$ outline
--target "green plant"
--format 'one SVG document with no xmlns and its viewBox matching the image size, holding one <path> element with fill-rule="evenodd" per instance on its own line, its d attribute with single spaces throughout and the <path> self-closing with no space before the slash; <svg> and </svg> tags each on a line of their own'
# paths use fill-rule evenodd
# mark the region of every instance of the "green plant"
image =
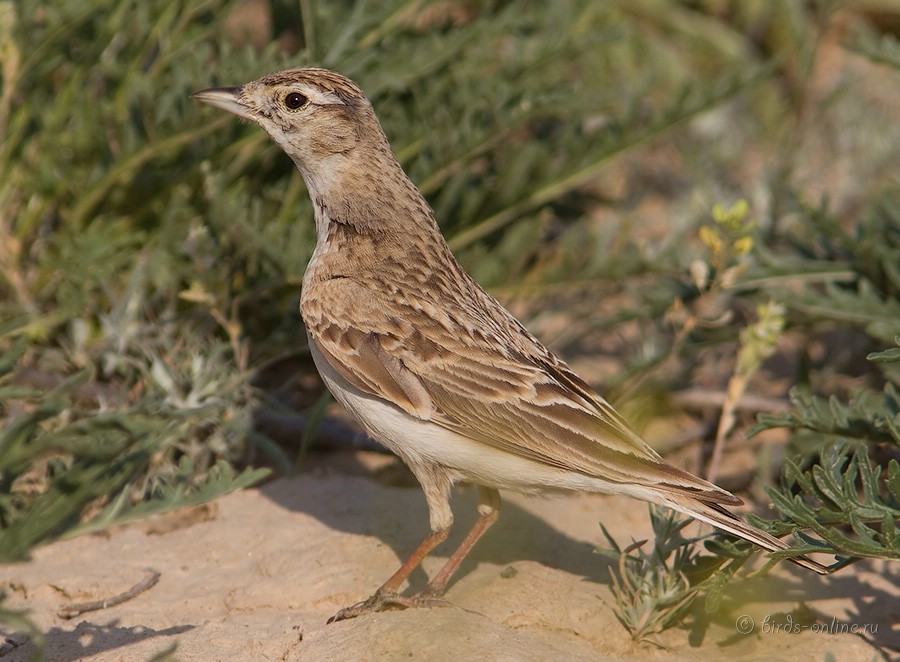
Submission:
<svg viewBox="0 0 900 662">
<path fill-rule="evenodd" d="M 187 454 L 182 455 L 177 467 L 152 473 L 151 466 L 185 438 L 186 432 L 202 418 L 164 409 L 151 411 L 136 408 L 86 415 L 73 400 L 79 387 L 87 382 L 87 373 L 77 374 L 48 392 L 15 386 L 10 380 L 25 346 L 22 340 L 0 357 L 0 406 L 5 411 L 18 408 L 22 412 L 9 418 L 0 435 L 0 562 L 23 561 L 35 545 L 173 508 L 199 504 L 260 480 L 268 471 L 248 468 L 238 475 L 224 460 L 201 471 Z"/>
<path fill-rule="evenodd" d="M 766 490 L 779 519 L 750 516 L 751 522 L 777 536 L 793 535 L 795 542 L 789 549 L 768 555 L 772 561 L 799 554 L 827 553 L 839 557 L 833 572 L 862 557 L 900 559 L 900 536 L 895 525 L 900 515 L 900 465 L 891 450 L 900 446 L 900 382 L 896 364 L 900 363 L 900 336 L 893 336 L 895 347 L 870 352 L 866 357 L 884 386 L 856 389 L 849 401 L 832 394 L 828 399 L 799 386 L 791 391 L 791 410 L 781 414 L 761 414 L 746 436 L 777 428 L 791 430 L 793 446 L 804 454 L 783 463 L 780 485 Z M 776 325 L 764 324 L 767 315 L 760 312 L 760 322 L 741 331 L 735 376 L 731 377 L 723 408 L 731 424 L 734 420 L 734 407 L 750 376 L 773 351 L 784 327 L 786 310 L 792 310 L 794 327 L 856 328 L 867 337 L 869 347 L 900 328 L 900 317 L 889 313 L 900 301 L 895 259 L 900 231 L 895 208 L 879 201 L 875 212 L 851 236 L 816 212 L 809 227 L 823 229 L 825 233 L 802 240 L 792 239 L 786 246 L 813 246 L 828 255 L 830 262 L 801 254 L 778 255 L 766 249 L 756 267 L 770 276 L 735 277 L 729 286 L 750 293 L 765 280 L 767 296 L 785 303 L 776 312 Z M 650 553 L 642 551 L 643 542 L 621 549 L 603 529 L 613 549 L 605 552 L 618 559 L 614 588 L 616 614 L 635 639 L 646 639 L 680 622 L 690 605 L 703 594 L 709 613 L 718 610 L 725 587 L 754 550 L 748 543 L 731 541 L 721 533 L 705 541 L 713 556 L 702 556 L 697 548 L 700 538 L 684 539 L 677 533 L 684 524 L 651 512 L 657 542 Z M 728 244 L 706 236 L 705 245 L 720 249 Z M 734 393 L 734 379 L 740 378 L 740 392 Z M 721 421 L 716 449 L 723 439 Z"/>
<path fill-rule="evenodd" d="M 601 528 L 610 548 L 598 548 L 597 552 L 617 561 L 612 576 L 612 590 L 615 601 L 614 610 L 618 619 L 637 641 L 646 641 L 661 646 L 653 637 L 664 630 L 680 623 L 701 592 L 700 587 L 694 586 L 690 580 L 691 569 L 697 565 L 700 558 L 695 544 L 703 538 L 685 538 L 681 533 L 684 527 L 692 523 L 692 519 L 682 519 L 672 510 L 650 505 L 649 510 L 654 537 L 652 545 L 646 540 L 636 541 L 622 548 L 601 523 Z"/>
</svg>

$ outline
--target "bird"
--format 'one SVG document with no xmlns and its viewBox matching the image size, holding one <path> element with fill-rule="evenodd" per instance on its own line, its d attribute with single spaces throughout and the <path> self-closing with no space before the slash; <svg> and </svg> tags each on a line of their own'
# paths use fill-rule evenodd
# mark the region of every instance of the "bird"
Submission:
<svg viewBox="0 0 900 662">
<path fill-rule="evenodd" d="M 368 434 L 407 464 L 424 491 L 431 530 L 403 563 L 371 597 L 339 611 L 330 623 L 385 609 L 439 605 L 451 577 L 478 540 L 498 520 L 501 490 L 534 493 L 565 490 L 624 495 L 669 507 L 771 551 L 787 549 L 785 542 L 743 521 L 728 509 L 743 502 L 730 492 L 670 464 L 651 448 L 614 408 L 463 270 L 443 237 L 430 207 L 398 163 L 370 101 L 356 84 L 339 73 L 313 66 L 279 71 L 240 86 L 212 88 L 193 93 L 194 98 L 259 125 L 297 166 L 313 204 L 317 240 L 302 281 L 300 308 L 310 352 L 322 380 L 337 401 L 356 418 Z M 400 591 L 411 572 L 448 536 L 452 525 L 451 488 L 460 481 L 476 485 L 478 520 L 446 562 L 419 593 L 403 596 Z M 789 559 L 822 575 L 829 569 L 804 556 Z"/>
</svg>

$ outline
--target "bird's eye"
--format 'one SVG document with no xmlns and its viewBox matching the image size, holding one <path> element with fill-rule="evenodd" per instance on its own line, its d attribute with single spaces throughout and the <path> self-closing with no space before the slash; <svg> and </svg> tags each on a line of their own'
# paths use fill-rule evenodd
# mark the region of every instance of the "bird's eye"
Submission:
<svg viewBox="0 0 900 662">
<path fill-rule="evenodd" d="M 284 99 L 284 105 L 290 110 L 299 110 L 306 107 L 309 103 L 309 98 L 299 92 L 291 92 L 286 95 Z"/>
</svg>

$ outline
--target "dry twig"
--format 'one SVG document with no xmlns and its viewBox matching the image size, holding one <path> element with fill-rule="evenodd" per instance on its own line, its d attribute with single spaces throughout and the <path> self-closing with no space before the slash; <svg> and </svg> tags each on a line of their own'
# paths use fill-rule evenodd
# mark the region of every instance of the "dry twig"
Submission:
<svg viewBox="0 0 900 662">
<path fill-rule="evenodd" d="M 83 613 L 108 608 L 126 602 L 154 586 L 159 580 L 161 573 L 153 568 L 144 568 L 148 575 L 142 580 L 124 592 L 105 599 L 80 603 L 65 605 L 58 610 L 57 614 L 60 618 L 71 619 Z"/>
</svg>

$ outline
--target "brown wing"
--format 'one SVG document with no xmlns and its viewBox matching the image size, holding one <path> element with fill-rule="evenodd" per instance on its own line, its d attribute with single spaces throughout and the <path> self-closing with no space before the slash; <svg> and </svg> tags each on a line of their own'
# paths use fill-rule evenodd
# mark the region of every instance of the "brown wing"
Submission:
<svg viewBox="0 0 900 662">
<path fill-rule="evenodd" d="M 702 493 L 704 498 L 725 503 L 740 503 L 735 497 L 696 477 L 667 465 L 602 398 L 591 391 L 589 387 L 517 322 L 507 311 L 479 288 L 442 306 L 424 300 L 383 296 L 348 278 L 316 284 L 316 291 L 304 294 L 304 320 L 316 343 L 333 368 L 358 389 L 392 402 L 413 416 L 436 423 L 462 435 L 531 460 L 615 482 L 640 484 L 681 492 Z M 353 320 L 352 328 L 344 320 Z"/>
</svg>

